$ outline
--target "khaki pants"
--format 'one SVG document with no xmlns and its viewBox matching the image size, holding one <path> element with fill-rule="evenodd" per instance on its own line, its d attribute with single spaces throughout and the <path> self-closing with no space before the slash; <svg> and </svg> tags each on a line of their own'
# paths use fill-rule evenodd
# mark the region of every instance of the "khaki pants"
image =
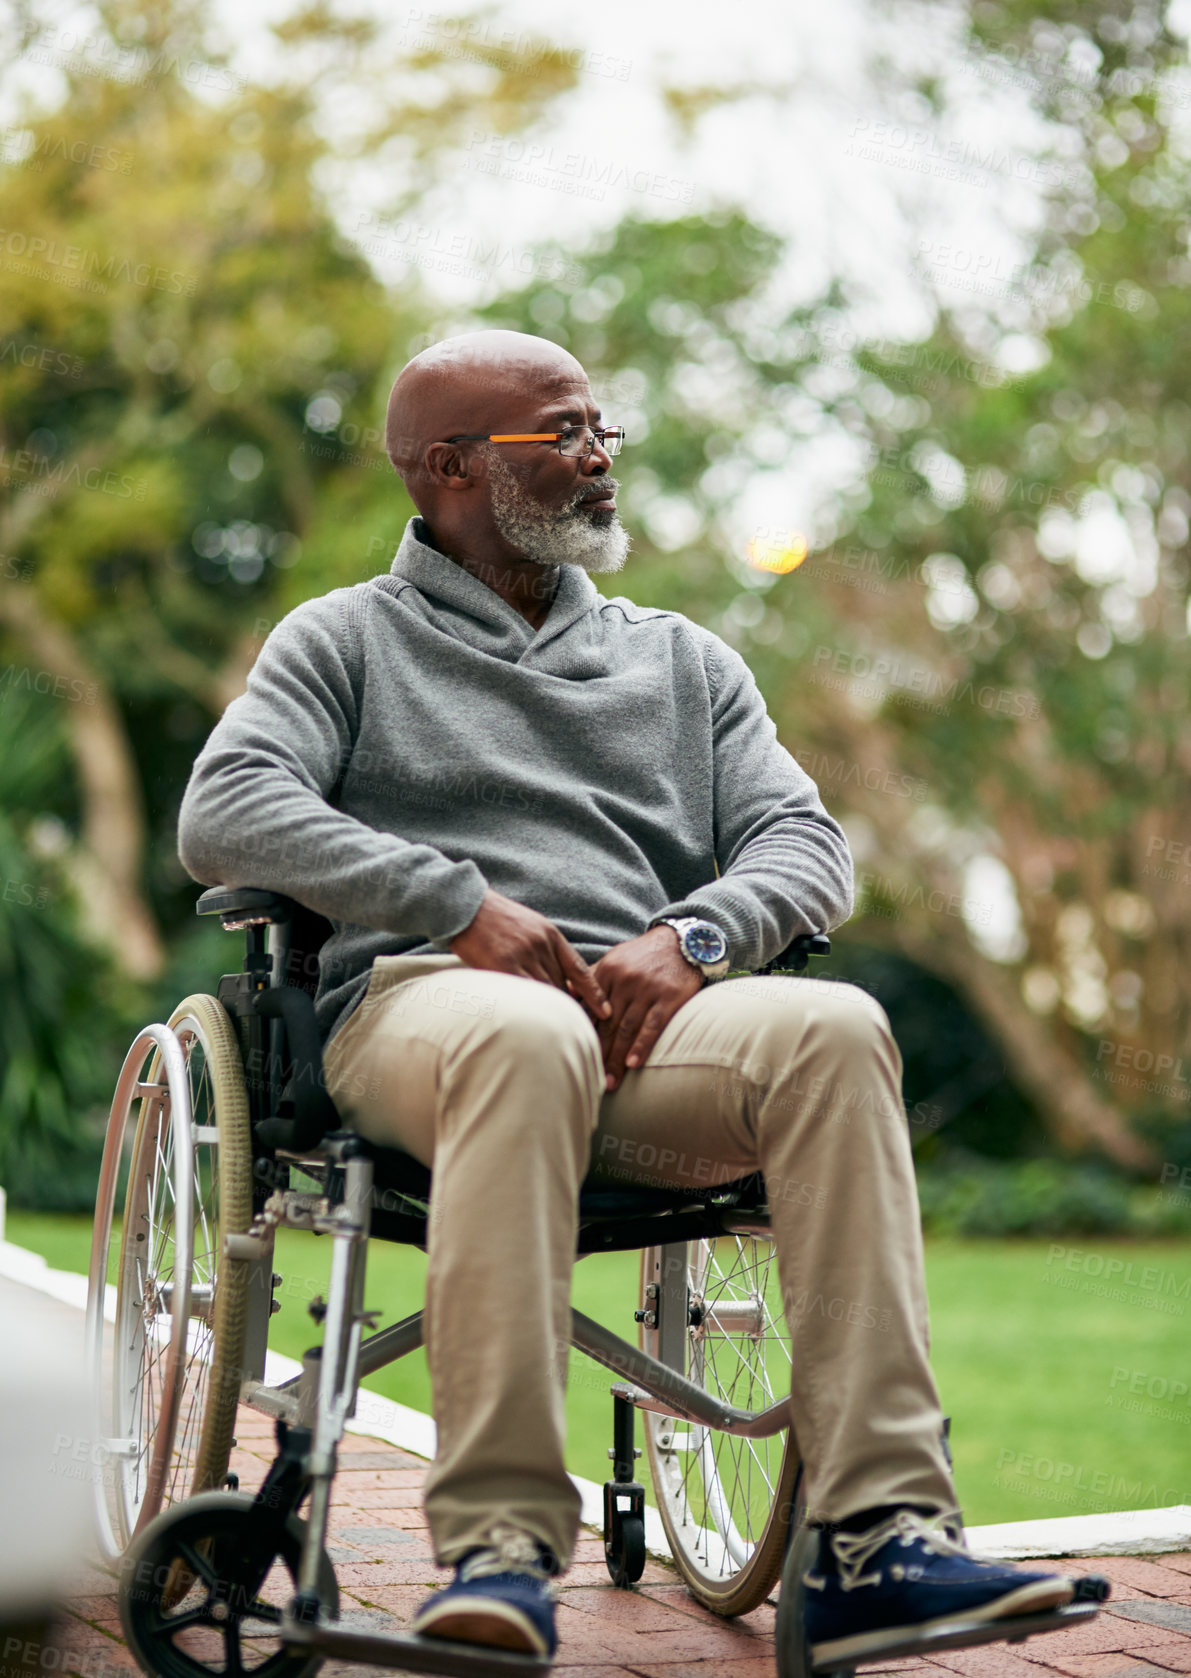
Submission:
<svg viewBox="0 0 1191 1678">
<path fill-rule="evenodd" d="M 465 966 L 450 953 L 377 958 L 365 998 L 326 1050 L 327 1085 L 345 1120 L 375 1142 L 396 1145 L 433 1168 L 425 1329 L 439 1446 L 426 1483 L 426 1512 L 438 1561 L 451 1564 L 500 1524 L 515 1524 L 547 1543 L 567 1566 L 578 1530 L 579 1498 L 563 1467 L 565 1359 L 579 1187 L 590 1169 L 614 1182 L 689 1186 L 764 1171 L 784 1309 L 793 1344 L 791 1423 L 805 1462 L 808 1508 L 815 1519 L 838 1519 L 876 1505 L 911 1503 L 954 1510 L 956 1497 L 941 1445 L 942 1417 L 927 1357 L 928 1332 L 919 1213 L 901 1090 L 901 1058 L 883 1009 L 860 987 L 802 977 L 740 978 L 704 987 L 673 1016 L 646 1063 L 607 1094 L 596 1030 L 578 1001 L 544 982 Z"/>
</svg>

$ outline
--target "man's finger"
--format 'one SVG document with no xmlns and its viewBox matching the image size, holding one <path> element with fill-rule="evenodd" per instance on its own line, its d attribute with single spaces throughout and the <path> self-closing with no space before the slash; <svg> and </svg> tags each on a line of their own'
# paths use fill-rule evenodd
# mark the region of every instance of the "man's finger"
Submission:
<svg viewBox="0 0 1191 1678">
<path fill-rule="evenodd" d="M 610 1040 L 604 1058 L 606 1073 L 606 1087 L 612 1089 L 617 1088 L 624 1075 L 626 1057 L 636 1040 L 649 1005 L 648 998 L 634 998 L 614 1025 L 610 1024 Z"/>
<path fill-rule="evenodd" d="M 605 1019 L 611 1015 L 611 1005 L 593 970 L 565 939 L 559 954 L 566 977 L 567 988 L 571 990 L 579 1001 L 586 1001 L 594 1014 Z"/>
<path fill-rule="evenodd" d="M 657 1003 L 648 1012 L 626 1056 L 626 1069 L 634 1069 L 644 1064 L 675 1010 L 666 1008 L 663 1004 Z"/>
</svg>

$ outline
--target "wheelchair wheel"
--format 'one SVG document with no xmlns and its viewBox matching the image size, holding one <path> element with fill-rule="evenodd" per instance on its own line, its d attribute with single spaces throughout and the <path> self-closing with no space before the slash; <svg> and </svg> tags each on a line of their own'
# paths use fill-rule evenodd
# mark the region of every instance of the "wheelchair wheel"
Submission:
<svg viewBox="0 0 1191 1678">
<path fill-rule="evenodd" d="M 790 1428 L 764 1439 L 747 1439 L 643 1410 L 646 1454 L 658 1507 L 677 1567 L 696 1599 L 725 1617 L 747 1612 L 766 1598 L 780 1574 L 788 1529 L 799 1520 L 801 1465 Z M 642 1348 L 728 1404 L 755 1411 L 789 1399 L 791 1364 L 790 1342 L 782 1310 L 775 1251 L 769 1232 L 760 1226 L 741 1233 L 647 1249 L 642 1253 Z"/>
<path fill-rule="evenodd" d="M 253 1520 L 254 1499 L 244 1494 L 207 1493 L 160 1514 L 133 1542 L 120 1567 L 119 1613 L 129 1647 L 144 1672 L 161 1678 L 306 1678 L 321 1665 L 321 1656 L 285 1651 L 278 1634 L 282 1611 L 294 1596 L 305 1523 L 292 1514 L 281 1531 L 280 1552 L 261 1550 Z M 329 1619 L 339 1618 L 338 1592 L 332 1563 L 324 1549 L 320 1559 L 318 1597 Z"/>
<path fill-rule="evenodd" d="M 198 994 L 178 1005 L 167 1024 L 145 1028 L 128 1052 L 113 1101 L 100 1176 L 88 1298 L 88 1337 L 99 1433 L 97 1514 L 101 1549 L 112 1560 L 163 1506 L 221 1484 L 228 1467 L 243 1359 L 249 1264 L 223 1255 L 225 1236 L 247 1231 L 252 1218 L 252 1167 L 248 1107 L 240 1051 L 232 1021 L 215 997 Z"/>
<path fill-rule="evenodd" d="M 818 1535 L 801 1524 L 792 1530 L 783 1566 L 781 1587 L 775 1625 L 775 1648 L 778 1678 L 812 1678 L 813 1667 L 811 1650 L 806 1638 L 804 1575 L 818 1559 Z"/>
</svg>

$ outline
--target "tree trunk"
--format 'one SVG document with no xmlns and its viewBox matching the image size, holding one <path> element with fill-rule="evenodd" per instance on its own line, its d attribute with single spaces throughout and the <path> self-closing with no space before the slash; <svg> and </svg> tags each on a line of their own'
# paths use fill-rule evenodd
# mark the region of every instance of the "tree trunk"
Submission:
<svg viewBox="0 0 1191 1678">
<path fill-rule="evenodd" d="M 1075 1148 L 1097 1147 L 1124 1168 L 1152 1173 L 1159 1162 L 1151 1149 L 1132 1133 L 1122 1115 L 1095 1091 L 1084 1068 L 1057 1043 L 1051 1029 L 1028 1009 L 1010 975 L 977 952 L 936 930 L 928 936 L 901 922 L 872 941 L 883 942 L 953 986 L 962 995 L 1004 1053 L 1015 1078 L 1047 1120 L 1061 1144 Z"/>
<path fill-rule="evenodd" d="M 30 656 L 45 672 L 64 680 L 67 728 L 78 774 L 82 807 L 82 829 L 75 863 L 84 925 L 111 951 L 121 969 L 137 979 L 152 979 L 161 971 L 164 959 L 162 939 L 153 914 L 142 892 L 141 871 L 145 845 L 145 817 L 138 774 L 122 719 L 112 697 L 67 630 L 44 617 L 31 587 L 9 582 L 0 596 L 0 620 L 22 641 Z"/>
<path fill-rule="evenodd" d="M 994 962 L 973 945 L 961 918 L 910 908 L 901 919 L 890 921 L 874 915 L 856 921 L 856 929 L 878 946 L 895 949 L 953 987 L 964 998 L 1003 1053 L 1017 1083 L 1029 1095 L 1055 1139 L 1065 1148 L 1096 1148 L 1127 1169 L 1155 1172 L 1159 1162 L 1152 1149 L 1131 1130 L 1128 1115 L 1103 1098 L 1079 1057 L 1061 1039 L 1054 1024 L 1031 1011 L 1021 994 L 1015 972 Z M 904 878 L 959 904 L 964 895 L 962 875 L 938 849 L 925 848 L 913 832 L 914 800 L 855 785 L 844 782 L 852 809 L 865 817 L 876 837 L 879 857 L 894 887 Z M 882 721 L 861 719 L 845 707 L 823 703 L 821 718 L 811 718 L 807 728 L 841 754 L 841 762 L 867 767 L 873 788 L 899 787 L 898 741 L 893 730 Z M 1009 842 L 1007 859 L 1021 900 L 1030 901 L 1021 879 L 1021 844 L 1009 812 L 993 786 L 985 787 L 985 819 Z M 835 803 L 829 781 L 820 788 L 830 809 Z"/>
</svg>

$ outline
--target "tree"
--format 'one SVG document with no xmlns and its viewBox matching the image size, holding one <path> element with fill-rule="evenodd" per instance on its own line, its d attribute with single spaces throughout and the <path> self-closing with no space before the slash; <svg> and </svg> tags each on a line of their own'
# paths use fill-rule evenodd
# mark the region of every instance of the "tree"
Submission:
<svg viewBox="0 0 1191 1678">
<path fill-rule="evenodd" d="M 375 26 L 314 5 L 277 25 L 278 71 L 270 82 L 245 83 L 210 39 L 208 7 L 190 0 L 103 0 L 98 31 L 83 43 L 22 11 L 24 58 L 59 70 L 63 94 L 49 110 L 30 107 L 6 138 L 0 273 L 0 459 L 6 484 L 0 512 L 0 630 L 8 657 L 0 683 L 60 709 L 77 781 L 79 816 L 73 863 L 88 926 L 129 973 L 147 979 L 162 971 L 161 904 L 183 883 L 173 850 L 175 805 L 200 736 L 242 686 L 265 632 L 290 603 L 359 575 L 378 529 L 411 511 L 383 453 L 378 422 L 389 380 L 428 316 L 417 274 L 391 295 L 337 227 L 321 183 L 359 153 L 391 164 L 388 213 L 408 212 L 433 180 L 439 149 L 477 119 L 499 133 L 529 121 L 573 79 L 573 70 L 547 47 L 483 47 L 460 61 L 443 41 L 393 61 L 379 49 Z M 325 133 L 328 101 L 351 113 L 336 142 Z"/>
<path fill-rule="evenodd" d="M 1172 85 L 1183 47 L 1152 13 L 1119 4 L 982 4 L 973 7 L 967 69 L 988 80 L 1015 78 L 1067 147 L 1032 264 L 1009 275 L 979 270 L 985 298 L 933 286 L 938 320 L 924 342 L 890 344 L 859 332 L 845 278 L 788 315 L 767 294 L 783 242 L 740 210 L 621 224 L 583 251 L 543 249 L 534 281 L 481 314 L 563 342 L 590 368 L 607 413 L 650 447 L 616 463 L 638 544 L 631 592 L 709 623 L 748 655 L 784 736 L 848 827 L 860 869 L 860 913 L 847 936 L 913 962 L 966 999 L 1056 1140 L 1144 1170 L 1187 1092 L 1188 1045 L 1186 783 L 1187 410 L 1181 393 L 1188 180 Z M 387 165 L 390 216 L 412 215 L 468 125 L 526 128 L 572 81 L 566 58 L 547 48 L 419 46 L 394 67 L 368 25 L 315 6 L 278 25 L 278 75 L 244 85 L 210 40 L 205 6 L 106 0 L 100 33 L 82 54 L 30 22 L 25 47 L 62 70 L 63 99 L 25 117 L 6 143 L 0 296 L 13 327 L 0 342 L 0 446 L 7 491 L 0 518 L 0 691 L 56 710 L 74 764 L 71 869 L 93 929 L 135 974 L 162 972 L 162 923 L 190 908 L 174 852 L 176 804 L 202 732 L 239 690 L 267 629 L 295 602 L 385 566 L 410 508 L 379 446 L 379 418 L 393 371 L 422 341 L 433 306 L 416 281 L 386 290 L 337 226 L 328 203 L 362 155 Z M 735 507 L 752 482 L 830 431 L 857 452 L 856 482 L 826 498 L 818 524 L 740 533 Z M 684 125 L 750 91 L 710 88 L 671 101 Z"/>
<path fill-rule="evenodd" d="M 999 280 L 999 322 L 952 301 L 929 343 L 891 357 L 875 346 L 857 355 L 857 393 L 871 411 L 862 426 L 872 447 L 871 504 L 858 515 L 855 532 L 875 579 L 890 573 L 886 595 L 856 600 L 849 647 L 900 662 L 876 723 L 892 762 L 930 780 L 949 819 L 932 833 L 880 800 L 868 812 L 895 886 L 916 875 L 946 894 L 972 895 L 962 846 L 989 852 L 1011 879 L 1021 928 L 995 961 L 975 954 L 962 922 L 910 913 L 885 924 L 887 941 L 957 985 L 994 1027 L 1021 1082 L 1068 1142 L 1095 1141 L 1124 1163 L 1148 1164 L 1145 1131 L 1161 1134 L 1187 1103 L 1191 1003 L 1184 980 L 1191 951 L 1191 871 L 1185 866 L 1191 736 L 1187 703 L 1189 423 L 1183 380 L 1191 321 L 1185 288 L 1191 178 L 1175 122 L 1186 48 L 1144 7 L 1036 8 L 978 7 L 978 62 L 985 74 L 1028 74 L 1038 107 L 1080 142 L 1051 201 L 1034 263 Z M 855 755 L 874 734 L 863 704 L 840 707 L 841 744 Z M 912 688 L 922 667 L 961 694 L 936 717 Z M 872 418 L 871 377 L 896 398 L 912 422 L 899 428 Z M 1035 367 L 1011 379 L 1005 367 L 1024 341 Z"/>
<path fill-rule="evenodd" d="M 991 311 L 940 292 L 937 327 L 923 343 L 875 343 L 852 327 L 841 286 L 782 320 L 766 312 L 764 286 L 779 244 L 741 214 L 657 224 L 627 223 L 583 258 L 577 285 L 533 286 L 492 306 L 488 318 L 555 336 L 593 367 L 612 414 L 649 442 L 646 466 L 623 457 L 627 507 L 645 533 L 633 593 L 707 621 L 748 653 L 782 732 L 851 832 L 860 867 L 860 916 L 848 933 L 907 957 L 957 990 L 1002 1048 L 1011 1074 L 1062 1147 L 1101 1150 L 1123 1166 L 1146 1171 L 1191 1088 L 1187 972 L 1189 910 L 1187 652 L 1188 410 L 1184 385 L 1189 167 L 1170 118 L 1183 45 L 1141 9 L 980 5 L 975 9 L 970 64 L 982 76 L 1030 75 L 1035 106 L 1078 144 L 1056 181 L 1034 263 L 1002 279 Z M 734 499 L 777 450 L 834 424 L 868 457 L 863 481 L 836 497 L 828 532 L 758 531 L 750 566 L 730 519 Z"/>
</svg>

